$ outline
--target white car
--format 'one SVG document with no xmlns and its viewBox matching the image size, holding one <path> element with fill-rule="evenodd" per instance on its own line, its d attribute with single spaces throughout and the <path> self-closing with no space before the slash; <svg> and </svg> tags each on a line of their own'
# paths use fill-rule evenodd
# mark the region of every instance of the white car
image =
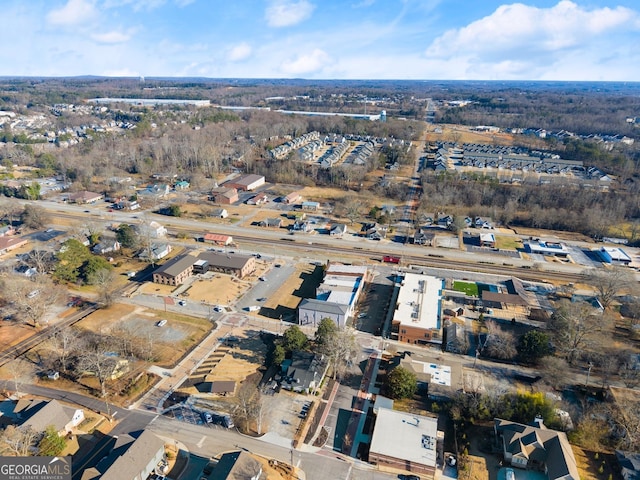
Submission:
<svg viewBox="0 0 640 480">
<path fill-rule="evenodd" d="M 362 319 L 366 317 L 367 315 L 366 313 L 362 312 L 363 313 L 359 313 L 357 317 L 358 319 Z"/>
<path fill-rule="evenodd" d="M 181 300 L 177 303 L 181 306 L 186 306 L 187 302 L 185 300 Z"/>
</svg>

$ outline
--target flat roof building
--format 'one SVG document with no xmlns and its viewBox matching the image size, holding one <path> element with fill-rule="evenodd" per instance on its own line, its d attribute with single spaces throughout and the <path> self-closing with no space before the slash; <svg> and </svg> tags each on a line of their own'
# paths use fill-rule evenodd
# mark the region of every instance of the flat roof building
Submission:
<svg viewBox="0 0 640 480">
<path fill-rule="evenodd" d="M 525 242 L 525 249 L 528 253 L 539 254 L 547 256 L 551 256 L 566 257 L 570 254 L 564 243 L 557 242 L 533 241 L 531 242 Z"/>
<path fill-rule="evenodd" d="M 396 336 L 398 341 L 415 344 L 442 343 L 441 331 L 441 293 L 444 286 L 444 280 L 432 276 L 412 273 L 405 273 L 397 291 L 397 298 L 392 323 L 392 335 Z"/>
<path fill-rule="evenodd" d="M 598 252 L 599 255 L 604 262 L 609 264 L 620 265 L 628 265 L 633 261 L 625 251 L 618 247 L 602 247 Z"/>
<path fill-rule="evenodd" d="M 379 408 L 377 414 L 369 451 L 369 462 L 380 467 L 387 467 L 404 470 L 417 474 L 424 478 L 434 478 L 437 462 L 442 460 L 442 453 L 444 433 L 438 431 L 438 419 L 384 408 Z"/>
</svg>

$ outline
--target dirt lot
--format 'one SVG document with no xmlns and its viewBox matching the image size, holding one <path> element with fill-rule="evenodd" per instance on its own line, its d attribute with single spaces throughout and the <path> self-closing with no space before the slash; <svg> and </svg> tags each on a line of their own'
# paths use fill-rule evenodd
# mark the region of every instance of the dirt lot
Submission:
<svg viewBox="0 0 640 480">
<path fill-rule="evenodd" d="M 153 342 L 153 349 L 156 362 L 162 365 L 173 365 L 189 349 L 200 341 L 212 328 L 212 324 L 206 320 L 168 312 L 157 311 L 125 304 L 116 304 L 108 309 L 98 310 L 75 325 L 79 328 L 94 332 L 107 332 L 119 327 L 127 329 L 140 342 Z M 162 319 L 167 319 L 167 324 L 161 328 L 156 326 L 157 322 Z"/>
<path fill-rule="evenodd" d="M 426 137 L 427 141 L 455 141 L 460 144 L 465 143 L 493 144 L 502 145 L 514 145 L 514 136 L 509 134 L 502 133 L 480 132 L 473 131 L 468 127 L 460 125 L 442 125 L 427 125 Z M 443 133 L 436 133 L 435 130 L 438 127 Z"/>
<path fill-rule="evenodd" d="M 272 318 L 279 318 L 280 314 L 285 318 L 293 313 L 303 298 L 313 298 L 315 294 L 315 289 L 321 280 L 321 268 L 307 263 L 301 263 L 295 265 L 295 273 L 289 276 L 287 280 L 280 286 L 276 292 L 269 296 L 267 301 L 264 303 L 262 311 L 274 313 L 274 315 L 267 315 Z"/>
</svg>

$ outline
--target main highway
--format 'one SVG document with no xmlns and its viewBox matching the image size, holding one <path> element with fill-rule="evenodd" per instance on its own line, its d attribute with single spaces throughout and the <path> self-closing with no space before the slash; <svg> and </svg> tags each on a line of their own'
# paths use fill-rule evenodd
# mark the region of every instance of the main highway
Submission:
<svg viewBox="0 0 640 480">
<path fill-rule="evenodd" d="M 37 205 L 47 209 L 51 224 L 75 222 L 79 224 L 94 223 L 108 224 L 126 222 L 136 224 L 146 218 L 157 221 L 165 226 L 171 235 L 192 238 L 200 237 L 209 232 L 231 235 L 238 249 L 245 251 L 253 250 L 268 254 L 319 259 L 338 259 L 367 263 L 380 262 L 384 254 L 399 256 L 403 266 L 413 265 L 427 267 L 515 276 L 524 280 L 566 283 L 576 282 L 583 278 L 585 267 L 581 266 L 547 262 L 543 264 L 520 258 L 508 257 L 489 253 L 468 252 L 463 250 L 403 244 L 386 240 L 376 241 L 348 235 L 344 238 L 335 238 L 327 235 L 299 233 L 292 235 L 285 231 L 241 226 L 245 219 L 241 218 L 236 224 L 221 224 L 194 219 L 164 216 L 151 213 L 108 212 L 104 204 L 87 207 L 47 201 L 38 201 Z M 175 243 L 185 243 L 177 238 Z M 199 245 L 189 242 L 194 247 Z"/>
</svg>

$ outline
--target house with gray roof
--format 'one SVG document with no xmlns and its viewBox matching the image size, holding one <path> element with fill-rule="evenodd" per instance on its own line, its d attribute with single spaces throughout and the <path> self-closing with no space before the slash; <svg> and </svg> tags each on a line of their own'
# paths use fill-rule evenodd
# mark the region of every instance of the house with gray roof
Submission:
<svg viewBox="0 0 640 480">
<path fill-rule="evenodd" d="M 283 375 L 281 383 L 282 388 L 300 393 L 305 392 L 311 392 L 319 386 L 328 368 L 328 363 L 323 356 L 311 352 L 299 351 L 293 351 L 291 361 L 283 362 Z"/>
<path fill-rule="evenodd" d="M 243 451 L 236 451 L 223 454 L 208 477 L 209 480 L 257 480 L 261 478 L 262 472 L 262 466 L 252 455 Z"/>
<path fill-rule="evenodd" d="M 16 402 L 9 416 L 17 426 L 25 427 L 29 427 L 37 432 L 44 432 L 49 426 L 53 426 L 60 435 L 64 435 L 70 432 L 84 420 L 84 413 L 82 409 L 77 409 L 65 406 L 56 400 L 51 400 L 21 399 Z"/>
<path fill-rule="evenodd" d="M 544 472 L 550 480 L 579 480 L 580 477 L 574 455 L 565 433 L 546 428 L 540 419 L 536 420 L 536 427 L 500 419 L 494 419 L 494 430 L 497 438 L 502 447 L 505 462 L 515 467 L 530 470 L 536 470 Z"/>
<path fill-rule="evenodd" d="M 165 457 L 164 441 L 149 431 L 145 430 L 136 438 L 129 434 L 119 435 L 109 455 L 100 460 L 96 466 L 86 469 L 83 473 L 81 479 L 86 480 L 98 479 L 103 480 L 145 480 L 155 471 L 159 464 Z"/>
</svg>

